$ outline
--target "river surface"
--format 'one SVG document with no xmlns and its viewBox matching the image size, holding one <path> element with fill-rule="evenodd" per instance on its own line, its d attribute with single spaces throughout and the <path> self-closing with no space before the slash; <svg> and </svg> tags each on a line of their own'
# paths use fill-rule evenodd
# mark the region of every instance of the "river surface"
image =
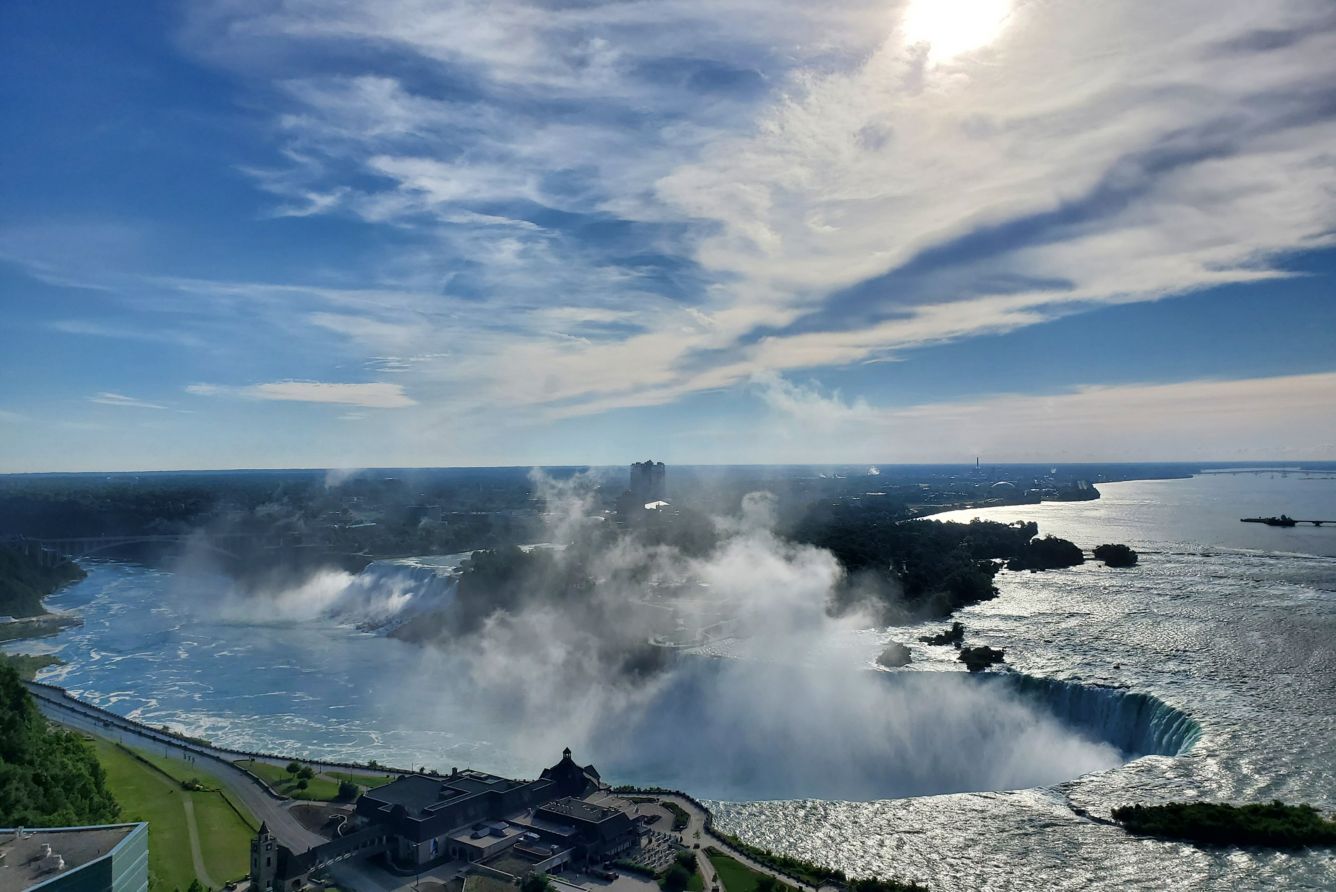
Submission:
<svg viewBox="0 0 1336 892">
<path fill-rule="evenodd" d="M 1102 485 L 1100 501 L 955 512 L 949 519 L 1037 520 L 1041 529 L 1089 547 L 1123 541 L 1142 552 L 1137 568 L 1116 571 L 1093 563 L 1061 572 L 1000 574 L 1000 598 L 960 612 L 970 643 L 1004 648 L 1009 667 L 1030 677 L 1140 691 L 1192 716 L 1201 731 L 1194 745 L 1180 756 L 1149 756 L 1053 785 L 1008 792 L 965 793 L 867 801 L 816 799 L 711 802 L 722 827 L 760 845 L 837 865 L 854 874 L 888 874 L 922 881 L 934 889 L 1335 889 L 1336 853 L 1215 850 L 1133 838 L 1084 814 L 1102 817 L 1119 804 L 1195 798 L 1244 802 L 1279 798 L 1336 810 L 1336 528 L 1273 528 L 1238 523 L 1242 515 L 1336 516 L 1336 480 L 1219 476 Z M 517 730 L 435 674 L 441 669 L 424 650 L 283 604 L 258 623 L 249 604 L 232 611 L 226 581 L 108 562 L 88 564 L 89 577 L 48 600 L 49 607 L 81 613 L 84 624 L 45 641 L 9 645 L 10 650 L 56 652 L 68 663 L 42 676 L 91 702 L 150 723 L 168 723 L 227 746 L 442 768 L 468 765 L 525 777 L 534 773 L 532 755 L 508 745 Z M 888 640 L 909 644 L 916 669 L 955 670 L 951 651 L 916 642 L 937 624 L 856 633 L 846 643 L 869 662 Z M 397 692 L 424 682 L 431 694 L 415 704 Z M 938 744 L 946 753 L 961 743 L 944 732 Z M 302 596 L 324 603 L 318 582 Z M 404 586 L 422 568 L 404 564 Z"/>
</svg>

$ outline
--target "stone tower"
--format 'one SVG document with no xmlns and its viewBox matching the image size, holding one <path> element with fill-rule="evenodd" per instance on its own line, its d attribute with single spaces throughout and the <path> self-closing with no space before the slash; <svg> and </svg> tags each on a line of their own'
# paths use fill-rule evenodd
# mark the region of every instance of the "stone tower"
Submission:
<svg viewBox="0 0 1336 892">
<path fill-rule="evenodd" d="M 256 836 L 251 843 L 250 867 L 251 889 L 260 892 L 268 892 L 274 888 L 274 882 L 277 874 L 279 857 L 278 845 L 263 821 Z"/>
</svg>

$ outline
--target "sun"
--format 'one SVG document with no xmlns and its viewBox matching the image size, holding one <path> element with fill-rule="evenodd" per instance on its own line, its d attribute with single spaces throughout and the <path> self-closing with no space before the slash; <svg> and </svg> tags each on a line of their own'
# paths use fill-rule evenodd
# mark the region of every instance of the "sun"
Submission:
<svg viewBox="0 0 1336 892">
<path fill-rule="evenodd" d="M 906 45 L 927 45 L 929 59 L 935 62 L 943 62 L 991 43 L 1001 33 L 1013 9 L 1013 0 L 910 0 L 900 24 Z"/>
</svg>

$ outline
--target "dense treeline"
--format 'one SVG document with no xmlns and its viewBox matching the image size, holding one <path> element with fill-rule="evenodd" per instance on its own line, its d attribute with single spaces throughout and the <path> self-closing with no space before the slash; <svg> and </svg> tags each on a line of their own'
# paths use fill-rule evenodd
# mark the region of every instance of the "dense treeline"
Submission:
<svg viewBox="0 0 1336 892">
<path fill-rule="evenodd" d="M 85 572 L 72 562 L 62 559 L 52 565 L 46 565 L 33 554 L 21 549 L 0 545 L 0 615 L 27 617 L 39 615 L 45 612 L 42 603 L 43 598 L 65 584 L 84 578 Z"/>
<path fill-rule="evenodd" d="M 195 535 L 193 556 L 211 560 L 244 583 L 266 586 L 284 585 L 325 565 L 354 572 L 375 556 L 450 553 L 540 538 L 542 526 L 527 473 L 514 469 L 461 469 L 449 472 L 423 470 L 366 472 L 345 476 L 308 471 L 115 475 L 104 478 L 81 475 L 0 478 L 0 534 L 45 538 L 120 536 L 173 537 Z M 176 541 L 127 543 L 101 552 L 103 556 L 158 561 L 179 551 Z"/>
<path fill-rule="evenodd" d="M 105 775 L 92 750 L 79 736 L 69 732 L 52 730 L 41 715 L 13 669 L 0 662 L 0 826 L 56 827 L 114 822 L 120 808 L 107 788 Z"/>
<path fill-rule="evenodd" d="M 793 533 L 797 540 L 830 550 L 850 574 L 849 582 L 837 596 L 837 608 L 847 607 L 872 593 L 880 602 L 889 621 L 905 621 L 923 617 L 947 616 L 956 609 L 997 596 L 994 579 L 1003 562 L 1023 551 L 1038 532 L 1036 523 L 1007 524 L 977 520 L 967 523 L 924 520 L 905 522 L 896 511 L 847 503 L 828 506 L 809 514 Z"/>
<path fill-rule="evenodd" d="M 927 888 L 917 883 L 875 878 L 851 879 L 847 885 L 848 892 L 928 892 Z"/>
<path fill-rule="evenodd" d="M 1234 805 L 1215 803 L 1171 803 L 1153 806 L 1134 805 L 1114 809 L 1112 814 L 1130 833 L 1183 840 L 1211 845 L 1245 845 L 1292 848 L 1320 845 L 1336 845 L 1336 821 L 1325 818 L 1311 805 L 1288 805 L 1278 801 L 1267 804 Z"/>
</svg>

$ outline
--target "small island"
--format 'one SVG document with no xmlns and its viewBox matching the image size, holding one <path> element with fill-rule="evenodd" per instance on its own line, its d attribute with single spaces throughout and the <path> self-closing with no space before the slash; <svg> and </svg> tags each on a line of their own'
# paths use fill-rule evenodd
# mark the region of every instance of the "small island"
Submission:
<svg viewBox="0 0 1336 892">
<path fill-rule="evenodd" d="M 1018 571 L 1022 570 L 1039 571 L 1065 568 L 1084 564 L 1084 553 L 1080 547 L 1069 541 L 1049 534 L 1042 538 L 1033 538 L 1007 562 L 1007 570 Z"/>
<path fill-rule="evenodd" d="M 942 632 L 933 635 L 920 637 L 920 641 L 929 645 L 940 646 L 952 645 L 959 649 L 964 641 L 965 627 L 962 623 L 957 621 L 952 623 L 950 628 Z"/>
<path fill-rule="evenodd" d="M 900 668 L 909 664 L 912 660 L 909 648 L 903 644 L 896 642 L 891 642 L 878 657 L 876 661 L 880 666 L 887 668 Z"/>
<path fill-rule="evenodd" d="M 1105 566 L 1120 568 L 1130 567 L 1136 565 L 1139 557 L 1137 552 L 1124 544 L 1103 544 L 1098 546 L 1093 550 L 1093 554 L 1096 559 L 1104 562 Z"/>
<path fill-rule="evenodd" d="M 1130 834 L 1180 840 L 1207 845 L 1262 846 L 1273 848 L 1298 848 L 1321 845 L 1336 845 L 1336 821 L 1326 818 L 1311 805 L 1288 805 L 1278 800 L 1268 804 L 1235 805 L 1216 803 L 1171 803 L 1153 806 L 1135 805 L 1115 808 L 1111 814 Z"/>
<path fill-rule="evenodd" d="M 998 663 L 1004 662 L 1004 651 L 983 645 L 972 647 L 963 647 L 957 659 L 966 664 L 968 671 L 972 673 L 982 671 Z"/>
</svg>

